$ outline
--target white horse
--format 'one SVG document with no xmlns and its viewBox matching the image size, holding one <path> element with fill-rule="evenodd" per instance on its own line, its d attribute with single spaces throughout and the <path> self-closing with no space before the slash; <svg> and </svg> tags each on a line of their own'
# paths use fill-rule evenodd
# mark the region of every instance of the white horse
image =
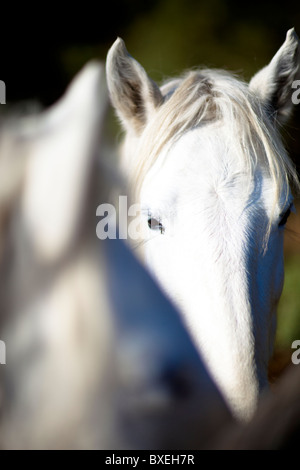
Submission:
<svg viewBox="0 0 300 470">
<path fill-rule="evenodd" d="M 140 64 L 129 55 L 122 40 L 117 39 L 107 56 L 107 80 L 112 102 L 126 131 L 123 149 L 123 164 L 135 187 L 143 212 L 142 231 L 146 232 L 145 258 L 166 292 L 178 305 L 196 345 L 221 389 L 228 404 L 236 416 L 246 420 L 251 416 L 256 406 L 260 391 L 266 387 L 268 363 L 273 347 L 276 324 L 276 307 L 281 294 L 283 282 L 283 237 L 285 223 L 294 204 L 289 184 L 291 180 L 298 186 L 295 170 L 284 148 L 277 127 L 289 118 L 292 108 L 292 85 L 299 67 L 299 41 L 293 29 L 288 31 L 285 42 L 269 64 L 255 75 L 248 85 L 227 72 L 216 70 L 193 70 L 179 78 L 168 81 L 160 88 L 149 78 Z"/>
<path fill-rule="evenodd" d="M 209 446 L 223 424 L 228 422 L 229 414 L 220 394 L 193 346 L 178 314 L 128 248 L 121 240 L 99 241 L 96 236 L 96 209 L 100 203 L 109 201 L 110 190 L 118 191 L 118 179 L 99 156 L 99 136 L 103 122 L 107 98 L 103 67 L 93 62 L 81 72 L 62 99 L 53 107 L 39 114 L 23 118 L 0 119 L 0 337 L 7 349 L 6 365 L 0 365 L 0 448 L 9 449 L 71 448 L 82 449 L 196 448 Z"/>
</svg>

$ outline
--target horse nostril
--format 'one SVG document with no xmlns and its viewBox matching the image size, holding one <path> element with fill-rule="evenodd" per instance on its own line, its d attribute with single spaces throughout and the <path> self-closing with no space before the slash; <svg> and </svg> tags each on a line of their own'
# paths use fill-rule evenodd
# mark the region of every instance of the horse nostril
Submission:
<svg viewBox="0 0 300 470">
<path fill-rule="evenodd" d="M 170 393 L 173 398 L 178 399 L 186 399 L 191 393 L 192 388 L 191 385 L 191 380 L 190 375 L 186 369 L 183 366 L 169 367 L 163 370 L 161 373 L 160 379 L 162 383 L 167 389 Z"/>
</svg>

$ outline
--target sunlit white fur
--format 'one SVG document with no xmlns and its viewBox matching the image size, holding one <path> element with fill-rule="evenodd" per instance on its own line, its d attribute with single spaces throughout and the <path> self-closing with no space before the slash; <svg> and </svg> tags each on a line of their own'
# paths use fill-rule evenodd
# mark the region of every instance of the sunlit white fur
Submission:
<svg viewBox="0 0 300 470">
<path fill-rule="evenodd" d="M 283 207 L 277 204 L 275 221 L 272 226 L 267 251 L 263 251 L 265 231 L 272 215 L 272 206 L 274 198 L 274 186 L 270 177 L 258 168 L 251 182 L 245 169 L 241 168 L 233 151 L 226 146 L 226 129 L 213 127 L 209 130 L 195 129 L 182 137 L 169 152 L 167 158 L 162 154 L 146 179 L 142 191 L 142 206 L 161 221 L 165 228 L 165 234 L 149 231 L 150 241 L 145 243 L 145 254 L 149 264 L 171 297 L 175 299 L 183 314 L 196 345 L 205 358 L 223 390 L 229 403 L 238 415 L 251 413 L 255 407 L 260 390 L 267 385 L 267 367 L 273 344 L 276 320 L 276 306 L 281 293 L 283 280 L 283 229 L 278 227 L 278 219 Z"/>
</svg>

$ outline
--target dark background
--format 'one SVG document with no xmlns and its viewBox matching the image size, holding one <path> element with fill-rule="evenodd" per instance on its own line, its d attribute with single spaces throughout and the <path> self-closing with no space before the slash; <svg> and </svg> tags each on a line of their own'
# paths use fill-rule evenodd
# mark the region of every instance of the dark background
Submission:
<svg viewBox="0 0 300 470">
<path fill-rule="evenodd" d="M 141 1 L 131 0 L 116 0 L 108 2 L 95 2 L 91 4 L 84 2 L 55 4 L 51 2 L 41 2 L 33 7 L 26 2 L 1 6 L 1 25 L 0 29 L 1 53 L 0 75 L 7 85 L 7 102 L 26 99 L 37 99 L 45 105 L 51 104 L 61 95 L 71 78 L 86 61 L 92 57 L 104 59 L 108 48 L 118 35 L 124 35 L 135 18 L 153 8 L 157 2 L 146 0 Z"/>
<path fill-rule="evenodd" d="M 75 4 L 61 3 L 42 3 L 34 7 L 26 2 L 1 5 L 1 25 L 0 29 L 1 49 L 1 78 L 8 83 L 8 99 L 39 98 L 46 106 L 57 99 L 64 89 L 70 78 L 90 57 L 105 58 L 108 49 L 117 36 L 123 37 L 134 55 L 142 55 L 138 59 L 144 62 L 146 67 L 154 68 L 154 79 L 158 78 L 158 69 L 162 75 L 175 73 L 184 68 L 202 64 L 232 69 L 241 71 L 247 79 L 260 67 L 268 61 L 283 41 L 287 30 L 293 26 L 300 32 L 300 2 L 282 2 L 260 1 L 242 2 L 234 0 L 114 0 L 109 2 L 100 2 Z"/>
<path fill-rule="evenodd" d="M 186 68 L 200 65 L 225 68 L 237 72 L 247 80 L 260 68 L 268 62 L 283 42 L 288 29 L 294 26 L 300 36 L 300 2 L 283 2 L 259 1 L 243 2 L 234 0 L 114 0 L 106 2 L 57 3 L 47 2 L 33 5 L 29 3 L 7 3 L 0 6 L 0 46 L 1 50 L 0 79 L 6 81 L 7 103 L 23 100 L 37 100 L 45 106 L 50 105 L 60 97 L 73 76 L 91 58 L 105 59 L 107 51 L 117 36 L 123 37 L 130 52 L 139 60 L 154 79 L 160 81 L 167 76 L 174 75 Z M 295 118 L 289 125 L 287 143 L 294 160 L 300 163 L 300 142 L 296 135 L 300 127 L 300 110 L 296 108 Z"/>
</svg>

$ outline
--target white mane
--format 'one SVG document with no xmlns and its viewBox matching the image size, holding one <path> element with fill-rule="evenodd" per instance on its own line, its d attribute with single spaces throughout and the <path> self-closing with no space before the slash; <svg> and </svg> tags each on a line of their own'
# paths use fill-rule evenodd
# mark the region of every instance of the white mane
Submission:
<svg viewBox="0 0 300 470">
<path fill-rule="evenodd" d="M 169 81 L 162 86 L 161 90 L 164 97 L 164 101 L 146 127 L 141 137 L 140 145 L 138 150 L 139 158 L 132 161 L 136 165 L 133 172 L 133 176 L 139 192 L 142 182 L 164 147 L 168 149 L 187 131 L 197 127 L 220 123 L 224 126 L 227 139 L 226 145 L 236 149 L 244 167 L 251 177 L 256 166 L 260 165 L 266 170 L 273 180 L 275 189 L 275 205 L 283 189 L 291 182 L 299 189 L 299 184 L 294 167 L 283 145 L 277 128 L 272 121 L 276 120 L 276 115 L 269 116 L 258 99 L 245 83 L 224 71 L 206 69 L 197 71 L 190 71 L 181 78 Z"/>
</svg>

